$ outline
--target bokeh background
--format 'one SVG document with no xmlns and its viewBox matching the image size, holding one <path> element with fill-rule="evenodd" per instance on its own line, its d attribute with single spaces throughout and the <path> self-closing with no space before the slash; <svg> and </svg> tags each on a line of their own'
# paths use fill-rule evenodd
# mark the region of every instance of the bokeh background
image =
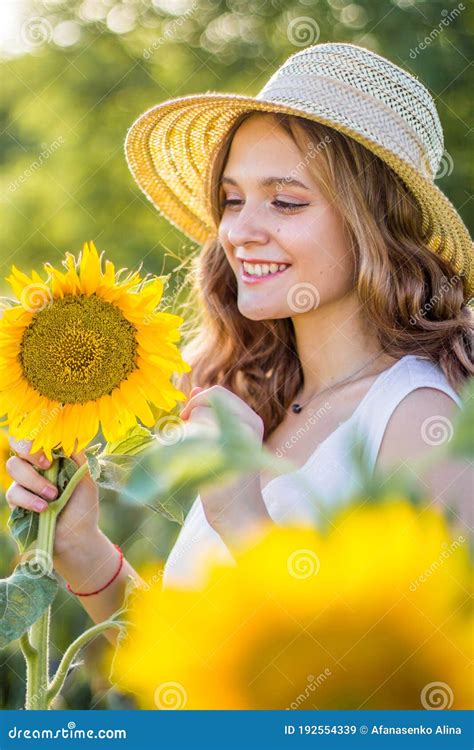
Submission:
<svg viewBox="0 0 474 750">
<path fill-rule="evenodd" d="M 298 0 L 45 0 L 2 0 L 0 7 L 1 152 L 0 219 L 2 234 L 0 295 L 8 293 L 4 279 L 13 263 L 27 272 L 48 260 L 57 265 L 66 251 L 78 252 L 84 240 L 92 239 L 120 267 L 142 264 L 145 271 L 170 275 L 167 300 L 186 299 L 188 258 L 199 249 L 160 216 L 134 184 L 126 166 L 123 148 L 126 131 L 136 117 L 151 106 L 166 99 L 206 91 L 223 91 L 254 95 L 288 55 L 317 42 L 338 41 L 358 43 L 380 53 L 420 78 L 434 96 L 445 132 L 445 150 L 437 180 L 472 231 L 472 100 L 472 34 L 474 26 L 474 4 L 441 0 Z M 136 566 L 158 571 L 180 528 L 140 507 L 125 504 L 110 492 L 102 496 L 102 527 Z M 68 677 L 62 706 L 78 708 L 129 708 L 131 701 L 110 687 L 101 667 L 104 640 L 99 638 L 82 654 L 83 666 Z M 53 660 L 89 623 L 79 604 L 63 590 L 54 604 Z M 15 648 L 0 653 L 0 708 L 21 708 L 24 694 L 24 665 Z M 16 550 L 6 531 L 7 508 L 2 501 L 0 512 L 0 577 L 6 577 L 13 568 Z"/>
</svg>

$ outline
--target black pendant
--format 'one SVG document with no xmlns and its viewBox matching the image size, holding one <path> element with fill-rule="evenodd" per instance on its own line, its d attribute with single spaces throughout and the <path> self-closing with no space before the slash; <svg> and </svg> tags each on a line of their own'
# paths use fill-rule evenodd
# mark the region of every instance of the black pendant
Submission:
<svg viewBox="0 0 474 750">
<path fill-rule="evenodd" d="M 299 404 L 298 403 L 294 403 L 292 406 L 292 411 L 297 414 L 301 412 L 303 407 Z"/>
</svg>

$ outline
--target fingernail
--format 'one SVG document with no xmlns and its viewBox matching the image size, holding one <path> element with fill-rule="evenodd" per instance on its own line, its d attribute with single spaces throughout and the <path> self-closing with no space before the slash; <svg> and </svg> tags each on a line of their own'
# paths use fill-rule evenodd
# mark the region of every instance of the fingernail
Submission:
<svg viewBox="0 0 474 750">
<path fill-rule="evenodd" d="M 46 497 L 50 499 L 54 499 L 57 495 L 57 489 L 53 487 L 48 486 L 43 489 L 42 494 Z"/>
<path fill-rule="evenodd" d="M 44 467 L 45 468 L 49 468 L 50 464 L 51 466 L 51 461 L 45 456 L 44 455 L 40 457 L 39 461 L 40 465 Z"/>
<path fill-rule="evenodd" d="M 34 510 L 40 512 L 44 510 L 48 507 L 47 503 L 41 500 L 35 500 L 33 504 L 33 506 Z"/>
</svg>

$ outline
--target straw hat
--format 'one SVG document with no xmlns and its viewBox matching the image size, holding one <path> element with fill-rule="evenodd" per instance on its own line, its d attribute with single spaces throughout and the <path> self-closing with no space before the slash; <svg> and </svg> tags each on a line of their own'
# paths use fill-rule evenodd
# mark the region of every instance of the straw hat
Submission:
<svg viewBox="0 0 474 750">
<path fill-rule="evenodd" d="M 290 56 L 272 76 L 256 97 L 211 92 L 172 99 L 152 107 L 135 121 L 128 132 L 125 145 L 127 162 L 135 180 L 160 213 L 192 240 L 201 244 L 218 233 L 209 208 L 209 176 L 218 146 L 238 116 L 245 112 L 282 112 L 317 121 L 353 138 L 386 162 L 413 193 L 421 206 L 431 250 L 451 262 L 454 269 L 463 279 L 466 300 L 474 295 L 474 253 L 469 233 L 453 205 L 434 183 L 444 153 L 443 132 L 433 99 L 428 91 L 416 78 L 381 56 L 359 46 L 343 43 L 327 43 L 307 47 Z"/>
</svg>

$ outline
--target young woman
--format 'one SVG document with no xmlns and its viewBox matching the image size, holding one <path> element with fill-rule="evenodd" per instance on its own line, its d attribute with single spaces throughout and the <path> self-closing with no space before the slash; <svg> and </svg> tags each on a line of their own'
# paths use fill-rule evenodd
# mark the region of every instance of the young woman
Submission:
<svg viewBox="0 0 474 750">
<path fill-rule="evenodd" d="M 165 585 L 194 585 L 202 579 L 208 554 L 232 561 L 232 550 L 250 539 L 263 523 L 305 523 L 313 519 L 314 506 L 300 476 L 321 500 L 323 513 L 358 487 L 349 452 L 354 436 L 362 436 L 369 470 L 410 463 L 428 452 L 434 457 L 449 436 L 457 410 L 462 406 L 458 391 L 473 373 L 472 316 L 467 304 L 474 288 L 474 266 L 470 238 L 458 214 L 432 181 L 443 153 L 442 131 L 432 98 L 420 82 L 388 61 L 364 49 L 346 44 L 324 44 L 305 49 L 285 61 L 256 98 L 211 94 L 180 98 L 157 106 L 138 119 L 127 137 L 127 158 L 136 181 L 167 218 L 204 246 L 195 261 L 196 302 L 202 318 L 184 357 L 194 366 L 190 378 L 179 384 L 191 395 L 181 415 L 191 424 L 213 419 L 208 395 L 218 388 L 228 407 L 276 457 L 290 459 L 299 470 L 281 475 L 248 474 L 206 491 L 197 497 L 165 567 Z M 81 600 L 93 619 L 100 622 L 120 606 L 126 576 L 136 574 L 126 561 L 117 576 L 118 552 L 98 527 L 98 491 L 91 477 L 83 480 L 58 520 L 54 566 L 77 593 L 103 590 Z M 8 504 L 33 508 L 39 497 L 47 497 L 48 483 L 35 470 L 41 458 L 12 443 L 18 455 L 9 459 L 8 469 L 14 481 L 7 493 Z M 447 466 L 422 478 L 435 501 L 457 507 L 468 499 L 472 477 L 464 466 Z"/>
</svg>

